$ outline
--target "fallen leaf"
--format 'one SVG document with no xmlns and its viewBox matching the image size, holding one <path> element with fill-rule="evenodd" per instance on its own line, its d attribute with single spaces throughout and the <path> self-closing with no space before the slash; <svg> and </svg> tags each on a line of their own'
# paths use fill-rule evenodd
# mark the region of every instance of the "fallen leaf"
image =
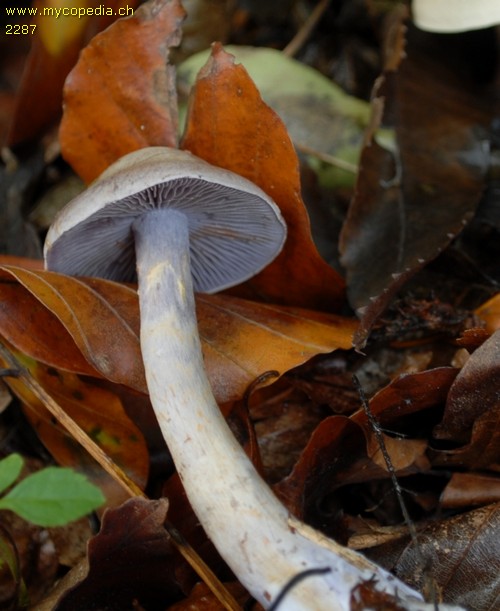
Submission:
<svg viewBox="0 0 500 611">
<path fill-rule="evenodd" d="M 311 239 L 308 216 L 300 196 L 300 183 L 297 157 L 285 127 L 277 115 L 264 102 L 243 66 L 235 65 L 233 57 L 225 52 L 220 45 L 214 45 L 209 61 L 200 72 L 190 97 L 186 127 L 180 146 L 213 164 L 230 170 L 247 178 L 262 188 L 278 205 L 287 223 L 288 237 L 282 252 L 265 270 L 236 290 L 239 296 L 316 309 L 337 310 L 343 298 L 344 281 L 319 255 Z"/>
<path fill-rule="evenodd" d="M 223 403 L 240 398 L 253 380 L 267 370 L 278 370 L 281 374 L 320 352 L 329 352 L 339 348 L 349 348 L 357 323 L 353 319 L 282 306 L 271 306 L 224 295 L 198 295 L 197 313 L 207 369 L 217 401 Z M 15 278 L 61 322 L 90 365 L 106 378 L 147 394 L 139 340 L 139 310 L 137 292 L 129 286 L 100 279 L 74 278 L 47 271 L 37 272 L 11 266 L 2 268 Z M 45 338 L 32 341 L 40 344 Z"/>
<path fill-rule="evenodd" d="M 0 333 L 7 341 L 21 352 L 30 355 L 33 359 L 58 368 L 77 373 L 96 376 L 100 375 L 86 360 L 66 329 L 48 309 L 9 274 L 4 271 L 0 271 Z M 16 260 L 15 264 L 19 265 L 22 261 Z"/>
<path fill-rule="evenodd" d="M 475 310 L 475 314 L 486 323 L 486 329 L 491 333 L 500 329 L 500 293 L 498 293 Z"/>
<path fill-rule="evenodd" d="M 197 583 L 187 598 L 175 604 L 168 607 L 168 611 L 220 611 L 221 607 L 221 603 L 204 583 Z M 244 608 L 249 599 L 247 591 L 238 583 L 232 583 L 230 584 L 224 584 L 228 590 Z M 252 605 L 252 611 L 264 611 L 260 604 L 254 602 Z"/>
<path fill-rule="evenodd" d="M 175 559 L 168 535 L 163 525 L 166 518 L 168 503 L 166 499 L 150 500 L 136 498 L 128 501 L 116 509 L 107 510 L 104 514 L 100 532 L 88 543 L 88 574 L 82 581 L 68 591 L 59 600 L 53 611 L 86 611 L 91 608 L 105 609 L 109 611 L 120 611 L 139 607 L 155 609 L 167 608 L 169 602 L 174 602 L 181 592 L 175 576 Z"/>
<path fill-rule="evenodd" d="M 53 313 L 69 333 L 87 361 L 106 378 L 124 384 L 146 393 L 146 388 L 139 339 L 139 320 L 137 294 L 132 288 L 96 279 L 71 278 L 48 271 L 34 272 L 20 268 L 5 268 L 49 310 Z"/>
<path fill-rule="evenodd" d="M 489 504 L 500 501 L 500 479 L 492 475 L 487 475 L 480 473 L 467 473 L 455 472 L 452 475 L 441 496 L 440 503 L 441 507 L 454 509 L 488 505 Z"/>
<path fill-rule="evenodd" d="M 500 414 L 500 400 L 498 390 L 498 381 L 500 377 L 500 331 L 496 331 L 493 335 L 482 344 L 470 357 L 462 368 L 455 381 L 450 388 L 442 421 L 434 432 L 436 438 L 444 440 L 452 440 L 456 442 L 465 442 L 470 440 L 472 428 L 477 419 L 488 412 L 496 412 L 498 416 L 491 416 L 495 422 Z M 485 449 L 482 444 L 476 449 L 482 453 Z M 490 428 L 488 434 L 494 435 L 495 429 Z M 500 429 L 496 428 L 500 434 Z"/>
<path fill-rule="evenodd" d="M 375 394 L 369 401 L 370 411 L 376 418 L 380 425 L 393 427 L 409 416 L 435 406 L 439 406 L 445 403 L 451 386 L 457 376 L 458 370 L 452 367 L 439 367 L 411 374 L 407 374 L 399 376 Z M 355 413 L 350 418 L 364 427 L 369 429 L 369 425 L 366 413 L 362 408 Z"/>
<path fill-rule="evenodd" d="M 432 579 L 446 603 L 459 605 L 467 609 L 497 609 L 500 593 L 499 548 L 500 534 L 500 504 L 494 504 L 449 519 L 432 523 L 418 530 L 419 550 L 407 538 L 364 551 L 370 558 L 392 571 L 405 582 L 420 591 L 426 588 Z M 426 567 L 421 566 L 421 557 L 426 561 Z"/>
<path fill-rule="evenodd" d="M 245 67 L 264 100 L 282 119 L 295 146 L 300 151 L 306 149 L 333 156 L 349 165 L 357 163 L 363 139 L 363 132 L 369 122 L 370 114 L 369 103 L 349 95 L 330 79 L 311 67 L 286 55 L 281 51 L 271 48 L 226 45 L 224 49 Z M 329 165 L 321 166 L 314 154 L 305 157 L 315 171 L 319 173 L 321 183 L 330 186 L 352 186 L 355 178 L 355 171 Z M 178 68 L 179 87 L 188 90 L 193 86 L 199 69 L 206 63 L 210 52 L 206 50 L 189 57 Z"/>
<path fill-rule="evenodd" d="M 489 125 L 492 114 L 490 99 L 486 93 L 475 92 L 450 64 L 457 56 L 453 42 L 443 37 L 425 38 L 410 26 L 405 42 L 406 25 L 399 23 L 392 35 L 393 44 L 388 67 L 374 87 L 374 116 L 361 156 L 357 187 L 342 232 L 340 244 L 342 262 L 347 269 L 348 296 L 351 304 L 358 312 L 363 321 L 354 343 L 358 348 L 363 346 L 373 324 L 399 289 L 420 269 L 444 250 L 471 219 L 484 189 L 488 163 L 486 135 L 481 135 L 480 128 Z M 396 150 L 383 150 L 375 141 L 377 130 L 383 121 L 392 121 L 396 136 Z M 422 51 L 422 39 L 428 44 Z"/>
<path fill-rule="evenodd" d="M 280 482 L 275 489 L 286 502 L 290 510 L 300 516 L 307 516 L 311 520 L 311 512 L 316 512 L 322 498 L 333 492 L 340 486 L 388 477 L 387 468 L 364 410 L 360 409 L 350 417 L 332 416 L 322 421 L 312 434 L 307 445 L 289 476 Z M 446 367 L 401 376 L 376 393 L 369 402 L 371 412 L 382 427 L 390 427 L 390 431 L 415 433 L 415 421 L 409 417 L 416 414 L 422 421 L 422 412 L 443 404 L 449 388 L 458 372 L 452 368 Z M 424 453 L 428 443 L 422 440 L 385 438 L 392 461 L 402 474 L 428 469 L 429 465 Z"/>
<path fill-rule="evenodd" d="M 199 327 L 207 371 L 218 400 L 222 402 L 240 398 L 250 383 L 266 371 L 276 370 L 281 374 L 322 352 L 328 352 L 340 348 L 349 349 L 352 344 L 352 336 L 358 324 L 352 319 L 296 308 L 257 303 L 225 295 L 197 295 L 197 308 Z"/>
<path fill-rule="evenodd" d="M 174 69 L 167 64 L 170 47 L 179 45 L 184 12 L 179 0 L 150 0 L 138 8 L 133 16 L 119 20 L 103 32 L 95 36 L 81 54 L 78 63 L 67 78 L 64 90 L 64 113 L 60 131 L 61 148 L 64 157 L 86 182 L 90 182 L 121 156 L 143 147 L 158 145 L 175 147 L 177 140 L 177 111 Z"/>
</svg>

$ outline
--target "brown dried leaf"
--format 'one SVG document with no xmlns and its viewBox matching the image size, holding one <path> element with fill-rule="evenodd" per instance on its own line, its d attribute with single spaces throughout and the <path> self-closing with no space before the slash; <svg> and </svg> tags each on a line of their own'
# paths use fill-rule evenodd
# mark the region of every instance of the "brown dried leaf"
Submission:
<svg viewBox="0 0 500 611">
<path fill-rule="evenodd" d="M 20 284 L 13 279 L 11 275 L 0 269 L 0 333 L 7 341 L 21 352 L 30 355 L 33 359 L 64 370 L 94 376 L 100 375 L 83 356 L 69 333 L 56 317 L 37 299 Z"/>
<path fill-rule="evenodd" d="M 222 403 L 240 398 L 250 383 L 265 371 L 277 369 L 281 374 L 320 352 L 329 352 L 339 348 L 350 348 L 357 323 L 352 319 L 281 306 L 274 306 L 245 301 L 235 297 L 216 295 L 198 297 L 197 309 L 199 325 L 208 374 L 217 400 Z M 15 278 L 61 322 L 88 362 L 105 378 L 147 393 L 139 341 L 139 309 L 136 291 L 125 285 L 99 279 L 73 278 L 46 271 L 37 272 L 11 266 L 2 268 Z"/>
<path fill-rule="evenodd" d="M 26 61 L 19 90 L 17 94 L 15 110 L 6 141 L 7 146 L 14 146 L 33 139 L 60 117 L 62 104 L 62 91 L 65 78 L 78 59 L 78 55 L 82 47 L 93 35 L 106 27 L 116 19 L 118 9 L 123 6 L 122 0 L 110 0 L 106 4 L 106 11 L 112 11 L 112 15 L 88 15 L 79 17 L 74 15 L 44 16 L 42 10 L 49 8 L 61 10 L 63 6 L 58 3 L 48 4 L 42 0 L 38 0 L 32 4 L 39 11 L 30 25 L 30 34 L 31 49 Z M 83 4 L 75 8 L 96 9 L 103 6 L 100 0 L 86 0 Z M 128 0 L 127 4 L 131 9 L 136 6 L 138 0 Z M 31 32 L 33 25 L 35 30 Z"/>
<path fill-rule="evenodd" d="M 258 91 L 242 65 L 235 65 L 234 57 L 225 52 L 220 45 L 214 45 L 211 56 L 200 72 L 190 97 L 187 123 L 181 146 L 213 164 L 240 174 L 258 185 L 276 201 L 287 223 L 288 237 L 282 252 L 265 270 L 238 289 L 237 295 L 291 305 L 329 310 L 338 307 L 343 297 L 344 281 L 319 255 L 311 239 L 308 216 L 301 198 L 298 159 L 285 127 L 277 115 L 263 101 Z"/>
<path fill-rule="evenodd" d="M 125 154 L 147 146 L 158 145 L 175 147 L 177 140 L 177 111 L 174 69 L 167 64 L 170 47 L 178 45 L 181 37 L 180 27 L 185 14 L 179 0 L 149 0 L 138 9 L 132 17 L 118 21 L 93 39 L 81 54 L 78 63 L 69 75 L 64 88 L 65 109 L 60 131 L 61 148 L 65 158 L 86 182 L 93 180 L 112 163 Z"/>
<path fill-rule="evenodd" d="M 406 539 L 372 549 L 365 552 L 374 560 L 392 571 L 401 579 L 418 590 L 423 590 L 432 578 L 446 602 L 461 605 L 467 609 L 493 610 L 498 608 L 498 601 L 500 597 L 500 504 L 495 504 L 439 522 L 432 523 L 418 532 L 420 552 Z M 420 559 L 422 555 L 428 566 L 427 570 L 421 566 Z"/>
<path fill-rule="evenodd" d="M 276 486 L 276 490 L 295 514 L 302 516 L 315 509 L 318 500 L 343 485 L 388 477 L 387 468 L 380 452 L 380 448 L 367 421 L 365 410 L 360 410 L 348 418 L 338 416 L 327 418 L 316 428 L 290 475 Z M 370 409 L 381 425 L 395 428 L 408 417 L 443 403 L 449 388 L 457 373 L 454 368 L 439 368 L 432 370 L 401 376 L 377 393 L 370 401 Z M 401 470 L 400 474 L 407 474 L 414 471 L 427 469 L 429 465 L 426 457 L 427 441 L 386 438 L 387 448 L 395 468 Z"/>
<path fill-rule="evenodd" d="M 485 321 L 487 330 L 491 333 L 500 329 L 500 292 L 479 307 L 475 312 L 478 317 Z"/>
<path fill-rule="evenodd" d="M 487 475 L 475 473 L 467 473 L 455 472 L 442 493 L 440 505 L 444 508 L 454 508 L 452 509 L 485 505 L 500 501 L 500 479 L 491 475 Z"/>
<path fill-rule="evenodd" d="M 119 398 L 109 390 L 100 388 L 70 373 L 58 371 L 51 367 L 47 367 L 18 353 L 17 358 L 48 393 L 64 410 L 105 452 L 118 465 L 143 489 L 145 486 L 149 469 L 149 458 L 145 442 L 139 429 L 127 416 Z M 25 414 L 44 445 L 59 464 L 75 468 L 83 472 L 102 489 L 107 498 L 108 506 L 116 505 L 128 498 L 121 487 L 105 473 L 102 469 L 54 419 L 38 397 L 20 380 L 10 376 L 6 381 L 11 389 L 21 400 Z"/>
</svg>

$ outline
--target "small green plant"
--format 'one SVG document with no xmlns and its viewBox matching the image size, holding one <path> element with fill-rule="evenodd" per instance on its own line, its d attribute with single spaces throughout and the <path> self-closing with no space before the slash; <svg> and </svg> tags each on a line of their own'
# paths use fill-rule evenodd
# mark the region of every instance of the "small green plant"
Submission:
<svg viewBox="0 0 500 611">
<path fill-rule="evenodd" d="M 51 527 L 64 525 L 85 515 L 103 504 L 105 499 L 100 489 L 91 483 L 82 475 L 69 468 L 51 466 L 43 469 L 24 478 L 0 498 L 0 510 L 5 509 L 11 510 L 24 519 L 42 527 Z M 19 478 L 23 465 L 23 458 L 18 454 L 14 453 L 0 461 L 0 494 L 12 485 Z"/>
</svg>

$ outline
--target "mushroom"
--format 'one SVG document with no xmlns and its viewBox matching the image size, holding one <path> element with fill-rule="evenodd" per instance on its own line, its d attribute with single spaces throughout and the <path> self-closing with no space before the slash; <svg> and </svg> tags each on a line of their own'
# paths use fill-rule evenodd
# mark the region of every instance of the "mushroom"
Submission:
<svg viewBox="0 0 500 611">
<path fill-rule="evenodd" d="M 420 29 L 438 33 L 449 33 L 466 31 L 491 27 L 500 23 L 500 1 L 494 0 L 413 0 L 412 5 L 413 20 Z"/>
<path fill-rule="evenodd" d="M 232 434 L 215 401 L 204 368 L 195 312 L 194 291 L 213 292 L 240 283 L 262 270 L 281 250 L 287 231 L 276 204 L 256 186 L 240 176 L 211 165 L 187 152 L 153 146 L 130 154 L 117 161 L 61 212 L 48 232 L 45 248 L 46 268 L 66 274 L 94 276 L 126 281 L 133 280 L 137 271 L 140 311 L 140 338 L 147 383 L 153 408 L 190 502 L 205 531 L 238 579 L 265 608 L 271 604 L 290 580 L 306 570 L 308 575 L 286 595 L 286 609 L 290 611 L 302 609 L 349 610 L 352 589 L 372 580 L 373 587 L 419 605 L 422 597 L 391 575 L 358 554 L 336 544 L 292 517 L 260 476 Z"/>
</svg>

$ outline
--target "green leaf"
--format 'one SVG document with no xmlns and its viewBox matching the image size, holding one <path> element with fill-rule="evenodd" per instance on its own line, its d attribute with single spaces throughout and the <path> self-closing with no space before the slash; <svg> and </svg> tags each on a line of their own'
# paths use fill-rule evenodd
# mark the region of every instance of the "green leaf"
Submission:
<svg viewBox="0 0 500 611">
<path fill-rule="evenodd" d="M 48 467 L 25 478 L 4 497 L 0 501 L 0 509 L 9 509 L 28 521 L 41 526 L 59 526 L 80 518 L 100 506 L 105 501 L 101 490 L 92 484 L 82 475 L 68 468 Z"/>
<path fill-rule="evenodd" d="M 12 484 L 13 484 L 20 474 L 23 466 L 23 458 L 18 454 L 14 453 L 1 460 L 0 461 L 0 493 Z"/>
</svg>

